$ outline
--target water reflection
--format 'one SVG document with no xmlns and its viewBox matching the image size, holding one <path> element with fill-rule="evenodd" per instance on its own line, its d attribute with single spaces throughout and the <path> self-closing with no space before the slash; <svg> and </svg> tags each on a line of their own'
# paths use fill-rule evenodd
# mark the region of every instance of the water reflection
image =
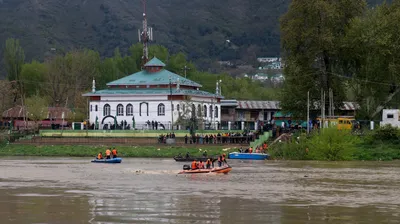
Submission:
<svg viewBox="0 0 400 224">
<path fill-rule="evenodd" d="M 400 199 L 398 192 L 400 185 L 400 166 L 396 163 L 332 163 L 310 162 L 248 162 L 234 161 L 230 162 L 234 169 L 229 175 L 208 174 L 204 175 L 175 175 L 182 165 L 168 160 L 156 160 L 128 159 L 117 166 L 91 164 L 82 159 L 72 160 L 59 160 L 51 158 L 38 160 L 0 160 L 0 214 L 3 219 L 1 223 L 221 223 L 270 223 L 274 224 L 352 223 L 400 223 L 399 211 Z"/>
</svg>

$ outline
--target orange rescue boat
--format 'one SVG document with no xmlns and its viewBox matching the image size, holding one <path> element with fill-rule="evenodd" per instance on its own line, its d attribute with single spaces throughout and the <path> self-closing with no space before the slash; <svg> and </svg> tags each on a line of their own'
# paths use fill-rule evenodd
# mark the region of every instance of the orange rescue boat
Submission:
<svg viewBox="0 0 400 224">
<path fill-rule="evenodd" d="M 232 169 L 233 168 L 228 165 L 224 166 L 210 169 L 198 169 L 192 170 L 192 169 L 180 171 L 178 174 L 190 174 L 207 173 L 221 173 L 225 174 L 229 173 Z"/>
</svg>

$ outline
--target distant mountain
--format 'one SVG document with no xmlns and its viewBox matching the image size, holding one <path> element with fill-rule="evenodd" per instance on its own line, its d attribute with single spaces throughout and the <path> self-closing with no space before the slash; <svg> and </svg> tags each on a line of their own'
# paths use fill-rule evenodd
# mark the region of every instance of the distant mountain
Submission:
<svg viewBox="0 0 400 224">
<path fill-rule="evenodd" d="M 192 61 L 204 68 L 214 59 L 223 60 L 242 59 L 249 62 L 257 56 L 278 56 L 280 52 L 279 29 L 279 18 L 288 8 L 290 0 L 225 0 L 221 1 L 211 0 L 147 0 L 147 11 L 149 26 L 153 26 L 155 43 L 161 44 L 169 48 L 171 52 L 185 51 Z M 143 10 L 141 0 L 0 0 L 0 46 L 3 50 L 7 38 L 12 37 L 20 39 L 28 60 L 35 59 L 42 60 L 45 56 L 50 54 L 50 48 L 56 48 L 59 52 L 78 48 L 89 48 L 98 50 L 102 56 L 111 56 L 115 48 L 119 47 L 123 53 L 130 45 L 138 42 L 137 29 L 141 27 L 142 15 Z M 381 1 L 375 0 L 370 2 L 374 4 Z M 0 50 L 0 58 L 4 57 Z"/>
</svg>

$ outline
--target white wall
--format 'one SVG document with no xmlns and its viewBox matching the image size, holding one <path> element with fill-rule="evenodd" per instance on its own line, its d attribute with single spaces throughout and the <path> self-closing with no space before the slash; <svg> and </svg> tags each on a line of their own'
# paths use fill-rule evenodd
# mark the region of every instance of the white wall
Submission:
<svg viewBox="0 0 400 224">
<path fill-rule="evenodd" d="M 126 122 L 132 126 L 132 116 L 126 116 L 126 107 L 129 103 L 133 105 L 133 113 L 137 128 L 148 121 L 157 121 L 162 123 L 167 128 L 169 128 L 169 124 L 171 120 L 171 101 L 167 100 L 167 97 L 159 96 L 151 97 L 147 96 L 140 99 L 140 100 L 136 97 L 102 97 L 102 101 L 91 101 L 89 104 L 89 119 L 90 123 L 94 123 L 97 115 L 99 124 L 99 128 L 102 129 L 103 125 L 106 124 L 113 123 L 113 118 L 110 117 L 105 119 L 103 124 L 102 123 L 103 117 L 104 119 L 103 112 L 104 107 L 107 103 L 111 108 L 110 115 L 114 117 L 117 113 L 117 105 L 122 104 L 124 109 L 124 116 L 117 116 L 117 121 L 119 125 L 122 120 L 126 120 Z M 181 112 L 184 104 L 191 112 L 191 108 L 190 104 L 194 103 L 196 110 L 196 116 L 199 103 L 202 109 L 205 104 L 207 107 L 207 117 L 202 118 L 209 122 L 220 122 L 221 116 L 221 109 L 220 104 L 211 99 L 199 98 L 193 98 L 189 103 L 182 101 L 172 101 L 174 108 L 173 120 L 176 121 L 178 117 L 177 108 L 177 104 L 180 103 L 180 108 Z M 158 116 L 158 104 L 163 103 L 165 107 L 165 115 L 161 116 Z M 140 105 L 143 102 L 148 103 L 148 117 L 146 112 L 147 108 L 146 104 L 142 104 L 142 112 L 140 117 L 139 111 Z M 215 117 L 215 106 L 218 107 L 218 118 Z M 213 108 L 212 118 L 209 111 L 211 105 Z M 97 104 L 97 112 L 95 109 Z"/>
<path fill-rule="evenodd" d="M 380 123 L 381 126 L 387 125 L 388 124 L 394 127 L 400 127 L 399 114 L 399 110 L 397 109 L 384 109 L 382 113 L 382 120 Z"/>
</svg>

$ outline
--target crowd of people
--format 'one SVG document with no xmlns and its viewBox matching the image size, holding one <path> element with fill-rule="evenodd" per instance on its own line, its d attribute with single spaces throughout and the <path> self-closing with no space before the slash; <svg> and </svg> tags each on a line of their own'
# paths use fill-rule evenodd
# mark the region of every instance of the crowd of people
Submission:
<svg viewBox="0 0 400 224">
<path fill-rule="evenodd" d="M 175 139 L 175 137 L 176 137 L 174 132 L 170 133 L 165 135 L 163 134 L 160 135 L 158 139 L 158 143 L 164 143 L 164 144 L 166 143 L 166 139 L 172 138 L 170 139 Z"/>
<path fill-rule="evenodd" d="M 97 159 L 101 160 L 102 159 L 106 159 L 117 158 L 117 149 L 114 147 L 111 151 L 111 148 L 107 148 L 105 152 L 105 156 L 104 158 L 102 152 L 99 152 L 98 156 L 97 154 Z"/>
<path fill-rule="evenodd" d="M 266 153 L 268 150 L 268 145 L 265 141 L 262 145 L 255 147 L 255 150 L 251 147 L 244 149 L 241 147 L 238 151 L 241 153 Z"/>
<path fill-rule="evenodd" d="M 199 134 L 191 136 L 185 135 L 184 140 L 185 138 L 185 144 L 247 144 L 253 141 L 258 138 L 259 133 L 257 132 L 246 132 L 246 131 L 242 133 L 236 132 L 230 132 L 214 134 Z"/>
</svg>

